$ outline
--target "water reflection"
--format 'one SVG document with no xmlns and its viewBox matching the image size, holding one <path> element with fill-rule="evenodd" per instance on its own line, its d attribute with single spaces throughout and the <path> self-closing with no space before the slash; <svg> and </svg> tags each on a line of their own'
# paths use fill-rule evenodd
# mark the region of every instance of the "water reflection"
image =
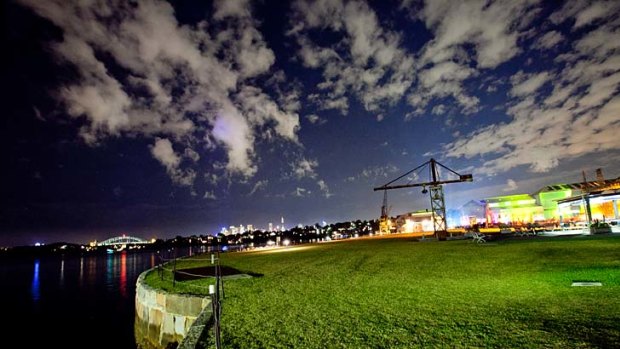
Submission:
<svg viewBox="0 0 620 349">
<path fill-rule="evenodd" d="M 120 292 L 123 297 L 127 297 L 127 283 L 126 262 L 126 253 L 124 250 L 121 254 L 120 271 L 120 284 L 119 286 Z"/>
<path fill-rule="evenodd" d="M 96 272 L 97 262 L 97 258 L 91 257 L 89 258 L 88 267 L 88 285 L 94 285 L 95 283 Z"/>
<path fill-rule="evenodd" d="M 40 298 L 40 291 L 39 274 L 39 270 L 40 262 L 37 258 L 34 263 L 34 268 L 32 284 L 31 289 L 32 298 L 36 303 Z"/>
<path fill-rule="evenodd" d="M 62 289 L 64 285 L 64 273 L 65 267 L 64 269 L 65 264 L 64 257 L 61 261 L 60 271 L 59 284 Z"/>
<path fill-rule="evenodd" d="M 79 284 L 81 288 L 83 286 L 84 270 L 84 259 L 82 256 L 80 259 L 80 263 L 79 280 Z"/>
<path fill-rule="evenodd" d="M 3 323 L 2 334 L 24 333 L 24 322 L 20 319 L 28 319 L 28 328 L 33 328 L 41 335 L 20 337 L 21 346 L 28 348 L 48 348 L 57 347 L 68 348 L 89 347 L 79 342 L 80 335 L 95 335 L 99 330 L 115 334 L 108 336 L 98 336 L 95 347 L 118 348 L 136 348 L 133 329 L 135 313 L 135 285 L 137 277 L 142 271 L 154 267 L 159 261 L 157 253 L 128 251 L 112 254 L 85 254 L 81 256 L 44 256 L 33 259 L 18 258 L 2 260 L 0 264 L 0 299 L 11 300 L 2 305 L 2 314 L 17 314 L 19 321 L 9 321 L 8 325 Z M 187 255 L 189 251 L 180 249 L 178 255 Z M 69 329 L 78 336 L 65 335 Z"/>
<path fill-rule="evenodd" d="M 107 257 L 106 266 L 107 264 L 106 273 L 106 285 L 108 288 L 112 287 L 114 278 L 114 267 L 113 265 L 114 261 L 114 257 L 112 254 L 108 254 Z"/>
</svg>

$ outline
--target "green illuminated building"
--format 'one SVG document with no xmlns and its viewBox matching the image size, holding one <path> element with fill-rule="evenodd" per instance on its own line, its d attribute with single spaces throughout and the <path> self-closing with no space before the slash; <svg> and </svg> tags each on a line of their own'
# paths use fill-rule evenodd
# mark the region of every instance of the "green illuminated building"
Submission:
<svg viewBox="0 0 620 349">
<path fill-rule="evenodd" d="M 535 198 L 527 194 L 516 194 L 503 196 L 493 197 L 485 199 L 486 207 L 487 222 L 492 223 L 529 223 L 544 219 L 544 210 L 542 206 L 538 205 Z"/>
<path fill-rule="evenodd" d="M 558 204 L 558 200 L 565 199 L 577 194 L 579 190 L 578 184 L 558 184 L 544 187 L 535 194 L 538 198 L 538 202 L 544 208 L 544 217 L 546 220 L 555 219 L 559 219 L 563 212 L 559 212 Z"/>
<path fill-rule="evenodd" d="M 589 198 L 591 218 L 599 221 L 614 220 L 620 220 L 620 177 L 613 179 L 605 180 L 602 175 L 602 171 L 597 170 L 597 179 L 593 181 L 549 185 L 542 188 L 533 194 L 519 194 L 491 197 L 480 201 L 472 200 L 461 207 L 459 224 L 463 226 L 471 226 L 475 224 L 480 224 L 481 220 L 493 225 L 501 223 L 508 224 L 524 224 L 538 222 L 543 222 L 547 224 L 556 224 L 564 222 L 584 222 L 587 218 L 584 197 Z M 483 212 L 484 218 L 480 219 Z"/>
</svg>

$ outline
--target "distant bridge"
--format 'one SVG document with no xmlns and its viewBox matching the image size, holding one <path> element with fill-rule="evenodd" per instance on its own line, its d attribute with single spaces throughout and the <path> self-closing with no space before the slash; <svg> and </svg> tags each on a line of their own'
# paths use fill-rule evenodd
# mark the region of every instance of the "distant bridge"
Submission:
<svg viewBox="0 0 620 349">
<path fill-rule="evenodd" d="M 137 237 L 122 235 L 124 236 L 113 237 L 103 241 L 96 244 L 99 246 L 114 246 L 127 245 L 148 244 L 152 242 Z"/>
</svg>

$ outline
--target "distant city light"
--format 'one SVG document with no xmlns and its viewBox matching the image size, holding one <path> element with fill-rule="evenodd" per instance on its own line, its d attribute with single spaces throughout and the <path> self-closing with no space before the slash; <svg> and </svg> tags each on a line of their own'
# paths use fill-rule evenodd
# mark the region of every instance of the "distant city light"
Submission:
<svg viewBox="0 0 620 349">
<path fill-rule="evenodd" d="M 286 240 L 283 240 L 282 244 L 285 246 L 289 246 L 290 244 L 290 240 L 288 239 L 284 239 Z"/>
</svg>

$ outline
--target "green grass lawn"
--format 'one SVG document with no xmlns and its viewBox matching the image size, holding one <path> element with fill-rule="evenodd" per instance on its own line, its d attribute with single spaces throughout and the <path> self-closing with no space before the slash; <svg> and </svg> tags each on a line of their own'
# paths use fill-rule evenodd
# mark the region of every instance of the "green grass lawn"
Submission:
<svg viewBox="0 0 620 349">
<path fill-rule="evenodd" d="M 222 334 L 224 346 L 228 348 L 296 347 L 301 348 L 482 347 L 522 348 L 539 347 L 620 347 L 620 237 L 580 237 L 506 241 L 477 245 L 470 241 L 418 242 L 408 239 L 370 239 L 302 246 L 309 248 L 272 253 L 259 252 L 222 254 L 222 263 L 241 270 L 265 275 L 260 277 L 227 281 L 225 286 L 226 297 L 223 302 Z M 209 282 L 202 280 L 178 283 L 174 290 L 194 293 Z M 603 287 L 570 287 L 573 280 L 593 280 L 603 282 Z M 147 279 L 153 284 L 170 289 L 170 282 L 159 280 L 153 272 Z M 184 261 L 179 268 L 208 263 L 203 261 Z"/>
</svg>

